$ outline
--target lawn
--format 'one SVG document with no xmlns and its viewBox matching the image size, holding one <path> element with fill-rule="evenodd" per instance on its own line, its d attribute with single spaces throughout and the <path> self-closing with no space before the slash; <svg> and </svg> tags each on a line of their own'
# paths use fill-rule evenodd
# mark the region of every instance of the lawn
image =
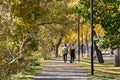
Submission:
<svg viewBox="0 0 120 80">
<path fill-rule="evenodd" d="M 35 63 L 38 63 L 31 66 L 31 67 L 23 72 L 18 73 L 20 74 L 13 75 L 12 79 L 13 77 L 13 80 L 32 80 L 34 78 L 36 74 L 41 72 L 43 67 L 45 63 L 46 62 L 48 62 L 42 59 L 41 59 L 37 62 Z"/>
<path fill-rule="evenodd" d="M 34 75 L 41 72 L 42 68 L 41 66 L 32 66 L 30 69 L 24 72 L 19 76 L 19 80 L 30 80 L 34 78 Z"/>
<path fill-rule="evenodd" d="M 98 63 L 97 59 L 94 59 L 94 75 L 92 77 L 91 73 L 91 60 L 87 58 L 82 58 L 79 64 L 78 62 L 77 65 L 81 67 L 87 72 L 88 72 L 88 75 L 93 78 L 91 79 L 94 80 L 120 80 L 120 67 L 114 67 L 114 61 L 112 60 L 104 60 L 106 61 L 102 64 Z"/>
</svg>

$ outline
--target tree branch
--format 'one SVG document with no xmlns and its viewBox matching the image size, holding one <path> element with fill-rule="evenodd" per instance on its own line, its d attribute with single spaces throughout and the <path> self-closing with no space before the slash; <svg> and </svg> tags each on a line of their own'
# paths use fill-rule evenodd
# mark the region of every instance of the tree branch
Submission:
<svg viewBox="0 0 120 80">
<path fill-rule="evenodd" d="M 22 57 L 22 53 L 21 55 L 18 55 L 20 56 L 14 59 L 8 63 L 10 65 L 11 64 Z"/>
<path fill-rule="evenodd" d="M 14 55 L 12 55 L 12 53 L 8 47 L 7 49 L 11 57 L 14 59 Z"/>
<path fill-rule="evenodd" d="M 52 21 L 54 22 L 45 22 L 37 24 L 37 25 L 41 25 L 52 24 L 65 24 L 62 22 Z"/>
<path fill-rule="evenodd" d="M 20 49 L 18 53 L 19 53 L 19 56 L 15 58 L 7 64 L 11 64 L 22 57 L 22 49 L 25 42 L 27 38 L 27 36 L 26 38 L 23 34 L 23 38 L 21 42 L 20 40 L 20 45 L 21 43 L 20 48 Z"/>
</svg>

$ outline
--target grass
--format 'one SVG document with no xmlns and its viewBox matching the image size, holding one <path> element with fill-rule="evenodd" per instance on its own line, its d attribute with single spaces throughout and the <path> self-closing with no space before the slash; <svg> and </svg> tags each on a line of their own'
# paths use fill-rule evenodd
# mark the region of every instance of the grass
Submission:
<svg viewBox="0 0 120 80">
<path fill-rule="evenodd" d="M 22 73 L 23 74 L 19 76 L 19 79 L 22 80 L 29 80 L 33 79 L 36 74 L 41 72 L 42 68 L 41 66 L 32 66 L 30 69 Z"/>
<path fill-rule="evenodd" d="M 84 68 L 83 69 L 87 72 L 88 72 L 88 74 L 92 79 L 93 80 L 120 80 L 120 67 L 114 67 L 114 61 L 112 60 L 105 60 L 105 63 L 102 64 L 98 63 L 98 62 L 95 58 L 94 63 L 94 74 L 92 77 L 91 72 L 91 60 L 87 58 L 82 58 L 80 63 L 76 64 L 79 66 Z"/>
<path fill-rule="evenodd" d="M 34 63 L 31 67 L 23 72 L 18 73 L 20 74 L 12 75 L 12 80 L 32 80 L 35 76 L 37 74 L 41 72 L 43 68 L 45 63 L 56 58 L 52 57 L 47 57 L 45 58 L 40 58 L 35 62 Z"/>
<path fill-rule="evenodd" d="M 40 59 L 36 62 L 37 63 L 33 65 L 28 69 L 23 72 L 18 73 L 20 74 L 13 75 L 12 79 L 15 80 L 32 80 L 35 76 L 36 74 L 41 72 L 44 65 L 46 61 L 44 59 Z"/>
</svg>

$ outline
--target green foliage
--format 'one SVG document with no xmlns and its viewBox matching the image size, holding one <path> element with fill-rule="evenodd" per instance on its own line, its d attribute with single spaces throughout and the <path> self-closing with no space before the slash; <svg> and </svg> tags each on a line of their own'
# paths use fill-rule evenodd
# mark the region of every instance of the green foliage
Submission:
<svg viewBox="0 0 120 80">
<path fill-rule="evenodd" d="M 89 15 L 90 10 L 89 12 L 90 4 L 89 6 L 90 2 L 89 0 L 80 0 L 79 4 L 75 6 L 74 5 L 73 11 L 76 13 L 80 14 L 80 17 L 81 15 L 84 19 L 86 23 L 89 18 L 90 14 Z"/>
<path fill-rule="evenodd" d="M 119 7 L 120 1 L 118 0 L 103 0 L 97 1 L 99 0 L 94 0 L 93 3 L 93 21 L 94 25 L 96 24 L 100 24 L 102 27 L 106 32 L 104 36 L 100 37 L 98 35 L 98 41 L 97 41 L 100 48 L 111 47 L 111 45 L 114 49 L 120 47 L 119 42 L 120 44 L 120 39 L 119 34 L 120 34 L 119 30 L 120 26 L 119 28 L 120 22 L 120 14 Z M 90 6 L 90 1 L 88 0 L 80 0 L 79 5 L 78 5 L 74 8 L 75 12 L 80 14 L 80 17 L 81 15 L 84 19 L 85 17 L 85 22 L 89 21 L 90 8 L 89 4 Z M 102 38 L 102 43 L 101 41 Z M 104 43 L 105 42 L 107 43 Z"/>
<path fill-rule="evenodd" d="M 39 46 L 38 41 L 37 42 L 34 38 L 30 37 L 26 40 L 26 43 L 29 43 L 27 45 L 29 49 L 30 50 L 37 51 L 38 49 L 38 44 Z"/>
<path fill-rule="evenodd" d="M 89 22 L 90 10 L 90 1 L 88 0 L 80 0 L 78 5 L 74 5 L 74 7 L 70 8 L 68 6 L 70 2 L 75 2 L 72 0 L 21 0 L 3 0 L 5 1 L 0 1 L 0 31 L 0 70 L 1 74 L 0 78 L 5 77 L 18 72 L 23 71 L 28 68 L 32 65 L 40 65 L 37 61 L 39 58 L 44 57 L 44 59 L 51 59 L 51 55 L 53 55 L 54 47 L 58 42 L 58 41 L 61 37 L 63 38 L 63 42 L 75 43 L 77 40 L 77 36 L 76 38 L 77 32 L 77 22 L 78 14 L 80 15 L 81 23 L 82 23 L 81 28 L 81 35 L 84 34 L 84 42 L 87 36 L 87 39 L 90 39 L 90 28 L 88 22 Z M 93 17 L 94 25 L 99 24 L 103 27 L 102 28 L 106 31 L 104 37 L 103 34 L 99 33 L 99 29 L 98 27 L 96 31 L 98 36 L 95 39 L 98 44 L 97 44 L 101 50 L 102 49 L 110 47 L 114 48 L 120 47 L 120 26 L 119 28 L 120 22 L 120 13 L 119 8 L 120 0 L 103 0 L 97 1 L 99 0 L 94 0 L 94 12 Z M 5 73 L 2 74 L 3 70 Z"/>
<path fill-rule="evenodd" d="M 109 48 L 109 43 L 105 43 L 107 42 L 107 38 L 102 38 L 104 37 L 98 38 L 97 36 L 94 40 L 97 42 L 97 46 L 98 46 L 100 50 L 102 50 L 106 48 Z"/>
<path fill-rule="evenodd" d="M 105 37 L 104 35 L 103 40 L 105 40 L 104 42 L 106 41 L 106 44 L 103 45 L 105 45 L 109 47 L 112 47 L 114 49 L 120 47 L 119 42 L 120 44 L 120 40 L 119 35 L 120 34 L 119 30 L 120 26 L 119 28 L 120 22 L 120 14 L 118 10 L 119 6 L 120 3 L 116 0 L 115 1 L 111 0 L 106 1 L 102 0 L 104 1 L 101 0 L 100 4 L 98 5 L 96 5 L 96 7 L 94 9 L 95 14 L 94 19 L 95 17 L 95 22 L 100 23 L 106 32 Z M 102 42 L 101 46 L 103 44 L 103 43 Z M 100 42 L 100 40 L 98 41 Z M 99 43 L 97 43 L 99 44 L 101 43 Z M 100 18 L 97 18 L 98 17 Z"/>
<path fill-rule="evenodd" d="M 68 2 L 60 0 L 59 1 L 53 0 L 3 0 L 5 1 L 0 1 L 0 26 L 0 70 L 0 78 L 5 79 L 6 79 L 6 75 L 7 76 L 9 80 L 10 80 L 10 76 L 15 73 L 16 74 L 27 69 L 32 65 L 39 65 L 37 61 L 39 58 L 44 57 L 44 59 L 51 59 L 51 53 L 53 49 L 51 49 L 53 45 L 57 44 L 58 41 L 60 37 L 64 37 L 67 35 L 68 35 L 70 29 L 74 29 L 75 31 L 75 27 L 72 25 L 76 23 L 71 17 L 72 10 L 68 8 L 67 3 L 68 5 L 69 1 Z"/>
</svg>

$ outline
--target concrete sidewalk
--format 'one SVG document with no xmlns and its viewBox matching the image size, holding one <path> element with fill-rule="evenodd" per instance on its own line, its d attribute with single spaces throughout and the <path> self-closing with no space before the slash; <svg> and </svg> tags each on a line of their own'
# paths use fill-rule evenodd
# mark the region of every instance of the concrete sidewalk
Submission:
<svg viewBox="0 0 120 80">
<path fill-rule="evenodd" d="M 35 80 L 90 80 L 92 79 L 88 77 L 86 72 L 79 67 L 74 65 L 76 64 L 74 63 L 70 63 L 70 61 L 68 61 L 65 63 L 61 60 L 63 59 L 55 59 L 57 60 L 53 60 L 47 63 L 46 64 L 43 69 L 42 72 L 42 73 L 36 75 L 34 79 Z"/>
</svg>

